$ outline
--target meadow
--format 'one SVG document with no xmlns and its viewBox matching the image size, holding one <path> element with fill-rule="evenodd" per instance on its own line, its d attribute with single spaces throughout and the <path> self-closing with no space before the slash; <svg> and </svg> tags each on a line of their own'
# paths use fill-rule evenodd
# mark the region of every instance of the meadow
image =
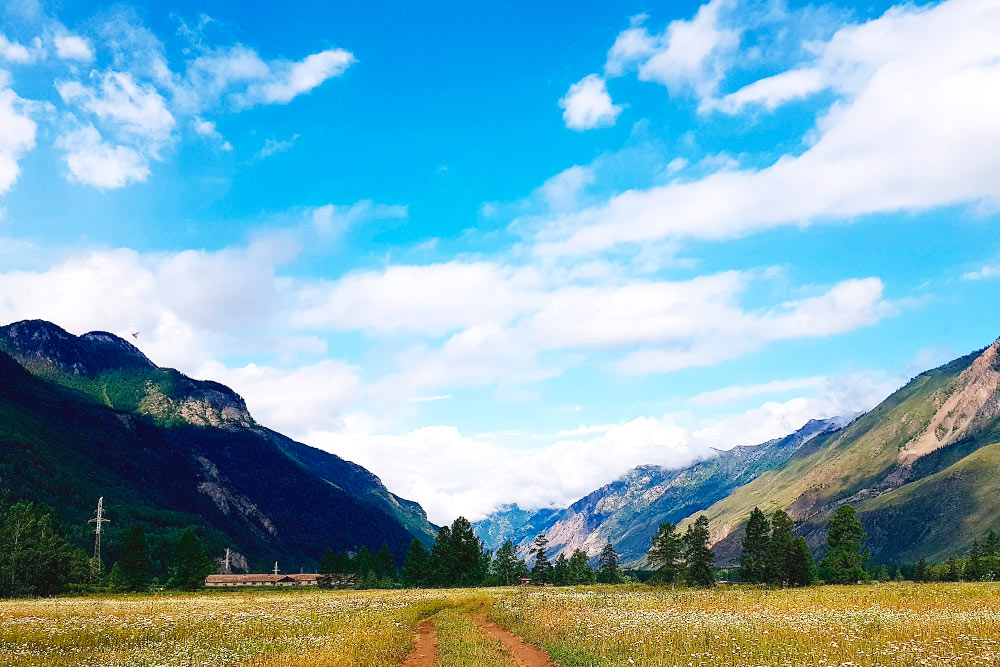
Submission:
<svg viewBox="0 0 1000 667">
<path fill-rule="evenodd" d="M 1000 583 L 892 584 L 776 590 L 726 586 L 709 590 L 655 588 L 641 586 L 375 591 L 288 590 L 116 596 L 0 601 L 0 666 L 39 667 L 79 665 L 164 667 L 219 666 L 277 667 L 333 665 L 385 667 L 403 664 L 412 647 L 414 627 L 431 618 L 438 648 L 433 665 L 523 665 L 498 642 L 482 632 L 479 625 L 491 621 L 546 651 L 562 667 L 619 665 L 694 666 L 806 665 L 816 667 L 845 666 L 1000 665 Z"/>
</svg>

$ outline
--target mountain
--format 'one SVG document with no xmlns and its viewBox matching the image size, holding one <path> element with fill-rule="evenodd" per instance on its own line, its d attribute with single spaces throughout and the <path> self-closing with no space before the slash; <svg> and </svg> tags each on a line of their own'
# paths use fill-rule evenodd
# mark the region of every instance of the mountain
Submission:
<svg viewBox="0 0 1000 667">
<path fill-rule="evenodd" d="M 333 455 L 307 446 L 257 424 L 236 392 L 216 382 L 194 380 L 173 369 L 159 368 L 130 343 L 104 331 L 75 336 L 46 321 L 24 321 L 0 329 L 0 501 L 25 499 L 54 505 L 69 528 L 69 535 L 83 546 L 86 539 L 86 523 L 99 496 L 104 496 L 110 517 L 109 556 L 113 561 L 116 532 L 124 533 L 136 519 L 145 522 L 152 537 L 154 557 L 167 558 L 170 539 L 189 524 L 197 526 L 210 549 L 217 551 L 230 545 L 240 553 L 242 564 L 279 559 L 283 568 L 312 567 L 327 546 L 337 550 L 378 549 L 384 541 L 400 559 L 414 536 L 429 544 L 435 532 L 418 504 L 396 497 L 367 469 Z"/>
<path fill-rule="evenodd" d="M 854 503 L 868 532 L 874 562 L 914 561 L 921 557 L 934 560 L 965 550 L 990 528 L 1000 529 L 1000 494 L 996 494 L 1000 436 L 1000 340 L 988 347 L 921 374 L 873 409 L 840 431 L 819 435 L 804 446 L 781 468 L 766 473 L 706 509 L 718 562 L 731 563 L 737 558 L 744 522 L 755 505 L 768 512 L 780 507 L 790 513 L 800 532 L 818 552 L 825 541 L 826 524 L 839 505 Z"/>
<path fill-rule="evenodd" d="M 706 508 L 764 472 L 783 466 L 800 447 L 814 437 L 841 428 L 845 419 L 811 420 L 791 435 L 754 446 L 738 446 L 679 470 L 650 465 L 640 466 L 579 500 L 566 509 L 527 511 L 514 506 L 506 506 L 475 524 L 476 533 L 493 550 L 509 539 L 518 545 L 521 556 L 527 555 L 528 546 L 538 533 L 545 532 L 555 555 L 564 550 L 568 553 L 579 547 L 595 558 L 609 539 L 622 556 L 623 564 L 640 565 L 659 524 L 666 521 L 677 523 L 692 513 Z"/>
</svg>

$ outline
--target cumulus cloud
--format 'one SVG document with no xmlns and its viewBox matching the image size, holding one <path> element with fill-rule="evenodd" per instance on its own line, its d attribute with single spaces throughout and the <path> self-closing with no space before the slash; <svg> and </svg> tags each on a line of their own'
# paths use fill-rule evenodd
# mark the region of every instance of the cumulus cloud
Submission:
<svg viewBox="0 0 1000 667">
<path fill-rule="evenodd" d="M 609 76 L 620 75 L 630 68 L 635 67 L 641 80 L 654 81 L 665 85 L 673 92 L 692 91 L 704 99 L 712 98 L 725 73 L 726 57 L 736 51 L 739 45 L 740 31 L 723 25 L 720 14 L 736 4 L 731 0 L 711 0 L 699 8 L 693 19 L 671 21 L 661 34 L 651 34 L 642 24 L 643 16 L 638 18 L 629 29 L 620 33 L 608 54 L 605 70 Z"/>
<path fill-rule="evenodd" d="M 146 181 L 150 173 L 147 159 L 133 148 L 123 145 L 113 145 L 106 142 L 92 125 L 87 125 L 62 135 L 56 142 L 56 147 L 64 151 L 64 158 L 71 179 L 79 183 L 96 187 L 100 189 L 117 189 L 133 183 Z"/>
<path fill-rule="evenodd" d="M 299 95 L 310 92 L 328 79 L 339 76 L 355 61 L 353 54 L 343 49 L 329 49 L 306 57 L 301 61 L 292 63 L 282 62 L 272 64 L 269 79 L 251 85 L 246 92 L 245 103 L 256 102 L 286 104 Z"/>
<path fill-rule="evenodd" d="M 86 86 L 77 81 L 65 81 L 57 84 L 57 89 L 65 102 L 73 103 L 123 132 L 156 142 L 166 141 L 175 125 L 175 119 L 167 108 L 165 100 L 152 85 L 137 83 L 129 73 L 109 70 L 97 75 L 97 84 L 92 87 Z"/>
<path fill-rule="evenodd" d="M 576 130 L 584 130 L 614 125 L 615 121 L 622 110 L 621 106 L 614 105 L 606 87 L 604 79 L 594 73 L 571 85 L 566 95 L 559 101 L 560 107 L 564 109 L 563 118 L 568 128 Z"/>
<path fill-rule="evenodd" d="M 962 277 L 966 280 L 982 280 L 1000 277 L 1000 265 L 992 266 L 985 266 L 978 270 L 964 273 Z"/>
<path fill-rule="evenodd" d="M 1000 111 L 1000 42 L 993 37 L 1000 28 L 1000 18 L 988 1 L 959 2 L 952 0 L 930 8 L 899 7 L 868 23 L 841 29 L 821 50 L 825 81 L 843 98 L 818 120 L 813 143 L 799 155 L 785 155 L 766 168 L 728 168 L 696 180 L 622 192 L 597 205 L 552 217 L 540 224 L 534 237 L 538 254 L 586 254 L 626 244 L 643 244 L 665 239 L 725 240 L 781 225 L 806 225 L 820 220 L 852 218 L 868 214 L 923 209 L 1000 197 L 995 175 L 1000 169 L 1000 126 L 994 121 Z"/>
<path fill-rule="evenodd" d="M 30 103 L 22 99 L 8 87 L 9 77 L 0 69 L 0 195 L 12 188 L 20 173 L 19 160 L 22 155 L 34 147 L 37 125 L 29 114 Z"/>
<path fill-rule="evenodd" d="M 353 429 L 350 423 L 341 431 L 319 431 L 303 434 L 305 441 L 369 467 L 395 492 L 420 502 L 433 522 L 448 523 L 460 514 L 475 521 L 502 504 L 512 502 L 530 508 L 567 505 L 636 466 L 648 463 L 678 468 L 714 454 L 714 450 L 760 443 L 798 429 L 809 419 L 850 415 L 871 407 L 897 386 L 892 380 L 854 376 L 846 383 L 830 377 L 824 391 L 812 397 L 798 397 L 782 402 L 771 402 L 708 422 L 683 414 L 669 414 L 658 417 L 640 417 L 617 424 L 580 428 L 540 448 L 508 447 L 484 436 L 468 437 L 453 426 L 433 426 L 416 429 L 403 435 L 376 435 Z"/>
<path fill-rule="evenodd" d="M 0 58 L 15 63 L 25 63 L 31 61 L 31 54 L 28 48 L 16 42 L 10 40 L 4 35 L 0 34 Z"/>
<path fill-rule="evenodd" d="M 54 41 L 57 57 L 66 60 L 70 60 L 88 63 L 94 59 L 94 54 L 90 44 L 86 39 L 78 35 L 67 33 L 60 33 L 55 36 Z"/>
</svg>

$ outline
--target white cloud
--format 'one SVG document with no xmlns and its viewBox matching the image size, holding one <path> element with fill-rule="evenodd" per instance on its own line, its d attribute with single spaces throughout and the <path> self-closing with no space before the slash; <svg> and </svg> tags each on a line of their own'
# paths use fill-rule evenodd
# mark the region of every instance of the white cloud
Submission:
<svg viewBox="0 0 1000 667">
<path fill-rule="evenodd" d="M 11 62 L 20 63 L 25 63 L 31 61 L 31 54 L 28 48 L 16 42 L 11 41 L 4 35 L 0 33 L 0 57 Z"/>
<path fill-rule="evenodd" d="M 801 68 L 787 71 L 774 76 L 756 81 L 726 96 L 717 103 L 713 103 L 713 107 L 734 114 L 750 104 L 760 104 L 770 111 L 790 100 L 807 97 L 827 87 L 823 73 L 816 68 Z"/>
<path fill-rule="evenodd" d="M 980 269 L 981 270 L 964 273 L 962 277 L 966 280 L 977 280 L 990 279 L 1000 277 L 1000 265 L 995 266 L 985 266 Z"/>
<path fill-rule="evenodd" d="M 94 57 L 93 51 L 88 41 L 80 36 L 68 33 L 62 33 L 55 36 L 54 41 L 57 57 L 66 60 L 73 60 L 88 63 L 92 61 Z"/>
<path fill-rule="evenodd" d="M 604 79 L 595 74 L 591 74 L 576 83 L 572 84 L 566 94 L 559 102 L 560 107 L 564 109 L 563 118 L 568 128 L 578 130 L 584 130 L 613 125 L 621 111 L 622 107 L 613 104 L 610 96 L 607 91 Z"/>
<path fill-rule="evenodd" d="M 59 82 L 56 86 L 64 102 L 78 104 L 81 108 L 92 113 L 121 131 L 155 142 L 163 142 L 168 138 L 175 125 L 175 119 L 166 106 L 165 100 L 153 86 L 137 83 L 129 73 L 109 71 L 97 75 L 98 82 L 96 87 L 88 87 L 76 81 Z"/>
<path fill-rule="evenodd" d="M 404 205 L 393 205 L 377 204 L 369 200 L 362 200 L 348 206 L 341 206 L 329 204 L 312 209 L 311 218 L 313 227 L 320 235 L 328 237 L 338 236 L 355 225 L 366 222 L 377 220 L 405 219 L 408 215 L 408 207 Z"/>
<path fill-rule="evenodd" d="M 551 217 L 540 226 L 534 238 L 538 254 L 581 254 L 606 250 L 622 244 L 644 244 L 663 239 L 725 240 L 781 225 L 806 225 L 817 221 L 1000 199 L 1000 186 L 995 176 L 1000 170 L 1000 81 L 1000 17 L 989 0 L 949 1 L 930 8 L 899 7 L 868 23 L 841 29 L 821 50 L 832 84 L 843 98 L 818 121 L 813 143 L 801 155 L 785 155 L 766 168 L 726 169 L 697 180 L 623 192 L 598 205 Z"/>
<path fill-rule="evenodd" d="M 822 376 L 779 380 L 751 385 L 738 385 L 701 393 L 691 397 L 689 400 L 696 405 L 703 406 L 720 406 L 741 401 L 758 396 L 819 387 L 823 386 L 828 379 Z"/>
<path fill-rule="evenodd" d="M 247 92 L 247 101 L 259 100 L 267 103 L 285 104 L 301 94 L 310 92 L 328 79 L 339 76 L 355 61 L 353 54 L 343 49 L 330 49 L 308 56 L 297 63 L 281 63 L 272 65 L 271 80 L 251 86 Z"/>
<path fill-rule="evenodd" d="M 296 134 L 286 140 L 276 140 L 272 138 L 268 138 L 257 154 L 257 159 L 264 159 L 278 153 L 290 150 L 300 136 Z"/>
<path fill-rule="evenodd" d="M 619 424 L 584 426 L 557 437 L 554 443 L 535 449 L 503 446 L 490 439 L 466 437 L 454 426 L 427 426 L 402 435 L 375 435 L 353 427 L 349 420 L 341 431 L 318 431 L 304 435 L 305 441 L 354 461 L 374 471 L 394 492 L 420 502 L 434 522 L 447 523 L 460 514 L 475 521 L 503 503 L 516 502 L 523 507 L 565 506 L 638 465 L 655 464 L 678 468 L 713 454 L 712 449 L 728 449 L 738 444 L 753 445 L 790 433 L 810 419 L 834 417 L 869 409 L 897 386 L 877 379 L 858 389 L 868 378 L 853 375 L 848 383 L 831 382 L 820 395 L 767 403 L 747 411 L 704 422 L 685 414 L 670 414 L 659 417 L 639 417 Z"/>
<path fill-rule="evenodd" d="M 22 155 L 34 147 L 37 125 L 28 114 L 30 104 L 21 98 L 8 87 L 9 77 L 0 69 L 0 195 L 10 189 L 18 178 L 20 171 L 18 161 Z"/>
<path fill-rule="evenodd" d="M 55 145 L 65 152 L 63 158 L 69 170 L 69 177 L 79 183 L 96 187 L 100 189 L 117 189 L 136 182 L 144 182 L 148 177 L 150 172 L 147 159 L 135 149 L 122 145 L 111 145 L 104 141 L 97 130 L 92 126 L 88 125 L 58 137 Z"/>
<path fill-rule="evenodd" d="M 725 73 L 727 58 L 739 47 L 740 31 L 723 26 L 720 15 L 725 10 L 732 9 L 734 2 L 730 0 L 711 0 L 700 7 L 692 19 L 671 21 L 660 35 L 651 35 L 636 19 L 630 28 L 620 33 L 609 52 L 605 70 L 611 76 L 619 75 L 632 66 L 638 67 L 638 76 L 642 80 L 659 82 L 667 86 L 672 94 L 690 90 L 703 99 L 712 98 Z"/>
</svg>

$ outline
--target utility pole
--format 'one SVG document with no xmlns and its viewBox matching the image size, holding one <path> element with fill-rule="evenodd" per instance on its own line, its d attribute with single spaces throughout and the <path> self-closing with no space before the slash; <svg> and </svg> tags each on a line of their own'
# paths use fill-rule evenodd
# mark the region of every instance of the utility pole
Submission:
<svg viewBox="0 0 1000 667">
<path fill-rule="evenodd" d="M 102 567 L 101 550 L 101 537 L 103 524 L 109 522 L 109 519 L 104 518 L 103 497 L 100 497 L 97 507 L 95 517 L 87 522 L 95 524 L 95 533 L 94 554 L 92 564 L 92 573 L 95 578 L 100 576 Z"/>
<path fill-rule="evenodd" d="M 274 576 L 279 574 L 278 561 L 275 561 L 274 571 L 273 569 Z"/>
<path fill-rule="evenodd" d="M 225 565 L 224 570 L 225 574 L 231 574 L 230 565 L 230 548 L 226 547 Z"/>
</svg>

